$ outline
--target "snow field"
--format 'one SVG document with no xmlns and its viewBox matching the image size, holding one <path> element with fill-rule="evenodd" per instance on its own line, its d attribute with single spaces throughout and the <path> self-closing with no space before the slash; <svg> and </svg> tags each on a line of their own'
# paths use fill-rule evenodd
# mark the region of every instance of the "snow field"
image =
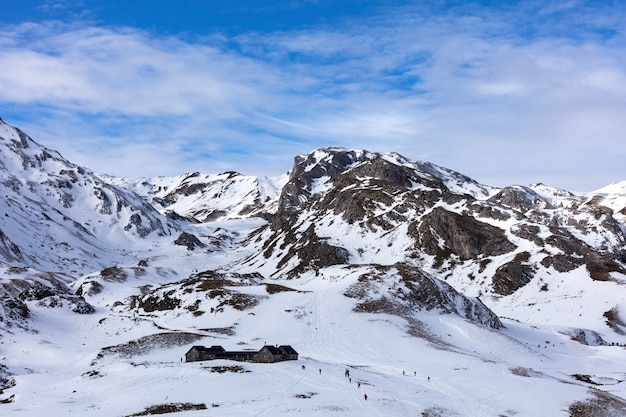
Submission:
<svg viewBox="0 0 626 417">
<path fill-rule="evenodd" d="M 9 415 L 30 416 L 78 414 L 88 416 L 125 416 L 143 411 L 153 405 L 176 403 L 205 404 L 209 410 L 180 412 L 180 416 L 305 416 L 326 415 L 359 416 L 419 416 L 428 410 L 454 416 L 546 415 L 565 416 L 568 403 L 586 397 L 588 387 L 570 377 L 575 373 L 590 374 L 601 382 L 612 382 L 608 390 L 623 397 L 626 393 L 619 382 L 626 376 L 615 372 L 626 367 L 622 347 L 584 347 L 551 328 L 532 327 L 507 319 L 502 333 L 477 327 L 457 317 L 425 312 L 420 318 L 434 338 L 448 344 L 445 348 L 407 334 L 405 319 L 381 314 L 353 313 L 353 301 L 341 295 L 352 278 L 336 279 L 342 268 L 336 267 L 320 279 L 309 277 L 279 283 L 305 292 L 284 292 L 268 295 L 268 299 L 249 311 L 225 310 L 226 320 L 236 324 L 234 336 L 212 335 L 185 346 L 158 349 L 128 358 L 113 354 L 97 359 L 101 347 L 127 342 L 159 331 L 146 316 L 140 320 L 112 314 L 100 306 L 94 315 L 80 316 L 63 309 L 56 309 L 54 316 L 34 309 L 33 323 L 39 332 L 14 334 L 11 342 L 3 338 L 2 350 L 16 376 L 15 402 L 1 406 Z M 180 359 L 193 344 L 220 344 L 229 349 L 258 349 L 264 344 L 291 344 L 300 354 L 300 360 L 271 364 L 254 364 L 223 361 L 184 363 Z M 176 327 L 188 330 L 208 324 L 187 316 L 188 323 L 177 322 Z M 243 287 L 251 293 L 262 294 L 263 287 Z M 235 371 L 215 372 L 214 367 L 224 367 Z M 351 382 L 343 373 L 350 370 Z"/>
</svg>

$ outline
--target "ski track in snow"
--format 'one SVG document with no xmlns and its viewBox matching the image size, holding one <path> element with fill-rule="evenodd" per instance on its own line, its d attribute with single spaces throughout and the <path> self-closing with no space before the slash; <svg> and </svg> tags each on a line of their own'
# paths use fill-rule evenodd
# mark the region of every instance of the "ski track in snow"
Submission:
<svg viewBox="0 0 626 417">
<path fill-rule="evenodd" d="M 360 337 L 358 341 L 344 337 L 344 335 L 351 334 L 341 327 L 328 330 L 329 325 L 335 325 L 336 316 L 327 313 L 333 308 L 329 302 L 323 302 L 324 298 L 316 294 L 311 297 L 311 301 L 308 307 L 312 315 L 309 321 L 311 330 L 308 336 L 306 345 L 308 350 L 317 351 L 323 354 L 331 345 L 335 348 L 333 356 L 344 357 L 348 363 L 366 363 L 371 361 L 371 355 L 354 355 L 354 343 L 357 342 L 361 351 L 371 354 L 375 354 L 377 349 L 369 340 Z M 424 381 L 424 376 L 419 374 L 420 378 L 406 379 L 409 384 L 416 385 L 415 389 L 426 388 L 439 394 L 439 398 L 445 397 L 449 403 L 454 405 L 454 409 L 469 417 L 487 417 L 491 416 L 487 408 L 477 403 L 475 399 L 467 396 L 441 379 L 428 378 L 426 383 L 420 381 Z M 361 369 L 361 373 L 365 375 L 372 374 L 392 381 L 390 386 L 402 371 L 397 367 L 376 365 Z M 394 398 L 394 392 L 374 387 L 383 397 Z M 416 402 L 402 398 L 401 402 L 417 406 Z M 371 408 L 372 415 L 384 415 Z M 502 392 L 495 392 L 490 395 L 498 395 Z"/>
</svg>

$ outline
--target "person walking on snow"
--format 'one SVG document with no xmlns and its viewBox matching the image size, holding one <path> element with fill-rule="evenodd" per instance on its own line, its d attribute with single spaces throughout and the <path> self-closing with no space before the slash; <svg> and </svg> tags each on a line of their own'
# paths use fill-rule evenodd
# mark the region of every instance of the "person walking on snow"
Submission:
<svg viewBox="0 0 626 417">
<path fill-rule="evenodd" d="M 366 399 L 368 398 L 366 393 L 364 393 L 364 400 L 368 400 Z"/>
</svg>

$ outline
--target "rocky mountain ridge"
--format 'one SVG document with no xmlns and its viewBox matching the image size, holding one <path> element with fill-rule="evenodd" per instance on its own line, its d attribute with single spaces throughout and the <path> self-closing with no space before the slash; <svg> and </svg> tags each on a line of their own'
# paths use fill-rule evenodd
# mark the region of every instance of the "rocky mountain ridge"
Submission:
<svg viewBox="0 0 626 417">
<path fill-rule="evenodd" d="M 306 269 L 336 264 L 368 262 L 386 252 L 385 263 L 407 262 L 440 276 L 450 276 L 454 270 L 463 269 L 468 280 L 480 282 L 482 294 L 510 295 L 527 283 L 541 270 L 553 269 L 557 272 L 567 272 L 585 265 L 592 279 L 609 280 L 613 274 L 623 277 L 626 245 L 624 225 L 613 216 L 614 210 L 602 204 L 607 196 L 580 196 L 539 185 L 532 187 L 511 186 L 499 190 L 478 184 L 456 173 L 426 163 L 412 163 L 398 156 L 336 149 L 317 150 L 306 158 L 298 157 L 293 171 L 279 198 L 278 210 L 268 225 L 258 231 L 261 247 L 248 264 L 257 267 L 273 259 L 279 273 L 296 274 Z M 389 249 L 372 247 L 381 236 Z M 326 256 L 314 257 L 321 250 Z"/>
<path fill-rule="evenodd" d="M 237 263 L 242 270 L 259 271 L 268 278 L 290 277 L 336 265 L 406 265 L 450 282 L 454 288 L 468 294 L 498 298 L 509 296 L 534 281 L 547 293 L 553 278 L 584 267 L 591 280 L 621 282 L 626 274 L 625 198 L 621 193 L 580 195 L 538 184 L 497 189 L 479 183 L 456 172 L 427 162 L 411 161 L 395 153 L 381 154 L 369 151 L 328 148 L 297 156 L 289 175 L 273 178 L 256 178 L 232 172 L 216 175 L 193 173 L 177 177 L 131 180 L 98 175 L 68 162 L 57 153 L 37 144 L 20 130 L 2 123 L 2 176 L 4 220 L 0 217 L 1 259 L 10 267 L 23 267 L 68 274 L 110 266 L 105 262 L 120 263 L 115 257 L 115 246 L 127 239 L 171 236 L 171 241 L 191 249 L 219 246 L 219 239 L 196 236 L 183 225 L 221 220 L 258 217 L 268 221 L 241 243 L 251 254 Z M 86 244 L 76 247 L 63 240 L 67 234 Z M 43 242 L 36 248 L 25 240 Z"/>
</svg>

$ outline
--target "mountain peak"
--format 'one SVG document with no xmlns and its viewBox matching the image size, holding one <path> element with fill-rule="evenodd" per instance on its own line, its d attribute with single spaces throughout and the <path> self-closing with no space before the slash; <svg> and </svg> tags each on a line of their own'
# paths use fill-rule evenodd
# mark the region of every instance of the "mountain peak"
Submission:
<svg viewBox="0 0 626 417">
<path fill-rule="evenodd" d="M 626 195 L 626 180 L 622 181 L 618 181 L 594 191 L 593 194 L 615 194 Z"/>
<path fill-rule="evenodd" d="M 449 190 L 455 192 L 469 193 L 474 196 L 482 198 L 495 194 L 496 189 L 478 183 L 470 178 L 452 170 L 438 166 L 429 162 L 411 161 L 405 157 L 395 152 L 382 153 L 336 147 L 318 149 L 308 154 L 297 156 L 294 161 L 294 166 L 290 172 L 289 179 L 281 194 L 279 206 L 287 210 L 295 210 L 299 205 L 304 204 L 310 200 L 312 196 L 328 191 L 339 176 L 351 171 L 355 180 L 367 180 L 382 181 L 406 188 L 423 187 Z M 347 182 L 342 181 L 344 187 Z"/>
</svg>

